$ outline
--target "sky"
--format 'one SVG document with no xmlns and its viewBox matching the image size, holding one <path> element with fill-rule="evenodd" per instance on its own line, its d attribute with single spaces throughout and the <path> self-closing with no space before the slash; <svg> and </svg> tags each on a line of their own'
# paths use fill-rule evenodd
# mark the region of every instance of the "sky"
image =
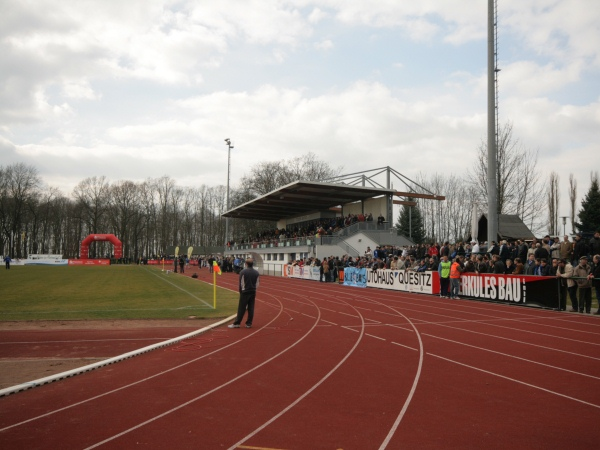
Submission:
<svg viewBox="0 0 600 450">
<path fill-rule="evenodd" d="M 259 162 L 291 159 L 309 152 L 345 173 L 390 166 L 411 179 L 420 174 L 464 174 L 474 166 L 478 146 L 487 138 L 487 2 L 483 0 L 429 0 L 409 1 L 379 0 L 128 0 L 0 0 L 0 166 L 21 162 L 35 166 L 44 182 L 69 196 L 76 184 L 88 177 L 105 176 L 111 181 L 171 177 L 181 186 L 225 185 L 227 181 L 227 138 L 231 138 L 231 186 Z M 498 0 L 499 121 L 513 123 L 513 135 L 524 148 L 539 151 L 538 165 L 545 182 L 552 170 L 560 174 L 560 215 L 568 215 L 568 174 L 576 176 L 580 198 L 590 187 L 590 172 L 600 169 L 600 2 L 593 0 Z"/>
</svg>

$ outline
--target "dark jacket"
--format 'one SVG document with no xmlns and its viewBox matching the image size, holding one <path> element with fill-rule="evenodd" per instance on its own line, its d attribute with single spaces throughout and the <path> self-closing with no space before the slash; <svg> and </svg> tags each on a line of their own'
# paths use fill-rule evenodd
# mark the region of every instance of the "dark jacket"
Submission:
<svg viewBox="0 0 600 450">
<path fill-rule="evenodd" d="M 587 246 L 585 242 L 580 238 L 575 244 L 573 252 L 573 259 L 578 262 L 581 257 L 583 256 L 587 256 Z"/>
<path fill-rule="evenodd" d="M 249 267 L 240 272 L 239 279 L 239 292 L 255 292 L 259 285 L 259 273 L 255 268 Z"/>
<path fill-rule="evenodd" d="M 590 252 L 592 256 L 600 254 L 600 238 L 592 237 L 589 242 Z"/>
</svg>

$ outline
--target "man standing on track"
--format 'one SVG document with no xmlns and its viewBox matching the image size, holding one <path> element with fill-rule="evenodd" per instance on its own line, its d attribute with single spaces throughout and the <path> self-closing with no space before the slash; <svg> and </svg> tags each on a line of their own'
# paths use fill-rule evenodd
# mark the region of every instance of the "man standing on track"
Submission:
<svg viewBox="0 0 600 450">
<path fill-rule="evenodd" d="M 239 328 L 247 309 L 248 315 L 246 322 L 246 328 L 251 328 L 253 323 L 254 311 L 256 292 L 259 285 L 259 272 L 253 268 L 253 258 L 246 258 L 246 268 L 240 272 L 239 279 L 239 291 L 240 295 L 239 300 L 237 317 L 233 324 L 228 325 L 229 328 Z"/>
</svg>

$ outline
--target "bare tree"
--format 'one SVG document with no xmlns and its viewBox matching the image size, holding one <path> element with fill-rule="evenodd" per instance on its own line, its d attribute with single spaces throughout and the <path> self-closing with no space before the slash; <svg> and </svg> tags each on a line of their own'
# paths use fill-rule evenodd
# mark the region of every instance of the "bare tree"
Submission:
<svg viewBox="0 0 600 450">
<path fill-rule="evenodd" d="M 559 234 L 559 229 L 558 219 L 560 198 L 559 185 L 559 175 L 554 171 L 550 173 L 547 191 L 548 211 L 548 221 L 549 219 L 548 228 L 549 232 L 553 237 Z"/>
<path fill-rule="evenodd" d="M 570 210 L 571 214 L 570 215 L 572 231 L 574 232 L 575 228 L 575 224 L 576 222 L 575 218 L 577 211 L 576 212 L 577 189 L 577 181 L 572 173 L 569 176 L 569 194 Z"/>
<path fill-rule="evenodd" d="M 538 231 L 543 225 L 539 220 L 539 204 L 543 196 L 543 186 L 540 181 L 540 174 L 537 168 L 538 152 L 523 147 L 518 140 L 513 137 L 513 125 L 509 122 L 499 129 L 497 153 L 497 170 L 498 214 L 517 214 L 534 232 Z M 482 141 L 479 147 L 475 166 L 469 175 L 470 181 L 477 194 L 477 200 L 483 207 L 487 208 L 488 195 L 487 176 L 487 143 Z"/>
<path fill-rule="evenodd" d="M 40 178 L 36 169 L 23 163 L 19 163 L 8 166 L 0 171 L 0 223 L 2 230 L 4 244 L 8 243 L 8 246 L 4 245 L 4 253 L 17 258 L 25 256 L 26 250 L 26 242 L 30 221 L 28 216 L 31 211 L 31 205 L 35 200 L 41 184 Z"/>
<path fill-rule="evenodd" d="M 416 182 L 428 190 L 443 193 L 446 198 L 445 202 L 425 199 L 417 199 L 423 220 L 426 241 L 457 241 L 464 240 L 470 232 L 471 208 L 464 206 L 476 203 L 476 195 L 472 187 L 460 177 L 455 175 L 426 174 L 420 173 L 417 177 Z"/>
</svg>

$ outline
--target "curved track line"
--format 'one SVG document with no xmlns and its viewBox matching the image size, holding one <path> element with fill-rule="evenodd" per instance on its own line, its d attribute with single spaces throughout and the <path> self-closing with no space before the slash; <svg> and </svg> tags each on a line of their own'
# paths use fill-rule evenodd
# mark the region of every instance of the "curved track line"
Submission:
<svg viewBox="0 0 600 450">
<path fill-rule="evenodd" d="M 539 365 L 545 367 L 578 375 L 595 379 L 600 381 L 600 377 L 576 371 L 552 365 L 533 360 L 527 358 L 521 357 L 498 351 L 454 340 L 437 336 L 427 333 L 423 333 L 423 336 L 428 336 L 433 338 L 460 345 L 503 356 L 515 359 L 529 363 Z"/>
<path fill-rule="evenodd" d="M 561 397 L 581 403 L 590 406 L 600 409 L 600 405 L 595 404 L 563 394 L 538 386 L 513 378 L 479 368 L 463 363 L 456 361 L 437 355 L 431 353 L 427 353 L 427 354 L 440 359 L 465 367 L 478 371 L 501 378 L 520 384 L 552 394 Z"/>
<path fill-rule="evenodd" d="M 371 304 L 375 303 L 392 310 L 396 316 L 400 315 L 411 325 L 419 341 L 419 361 L 411 389 L 404 403 L 402 408 L 384 440 L 379 448 L 382 450 L 386 448 L 395 433 L 407 410 L 411 402 L 417 387 L 422 369 L 424 355 L 423 344 L 419 331 L 411 320 L 401 312 L 396 310 L 397 306 L 391 306 L 373 299 L 364 299 L 357 294 L 344 292 L 344 295 L 352 297 L 356 300 L 362 300 Z M 244 442 L 266 426 L 271 423 L 306 396 L 303 396 L 293 403 L 287 408 L 268 422 L 262 427 L 233 446 L 230 450 L 235 448 L 240 444 Z M 349 304 L 343 300 L 337 302 L 342 302 L 352 307 L 357 313 L 362 320 L 362 325 L 360 337 L 361 339 L 365 328 L 364 318 L 355 306 Z M 338 368 L 340 362 L 332 371 Z M 306 395 L 313 390 L 312 388 Z"/>
<path fill-rule="evenodd" d="M 399 311 L 396 310 L 397 306 L 392 307 L 376 300 L 370 300 L 372 302 L 388 308 L 404 318 L 412 327 L 418 339 L 419 345 L 419 360 L 416 374 L 410 391 L 404 403 L 402 408 L 384 440 L 381 444 L 379 448 L 381 450 L 385 449 L 389 444 L 402 420 L 414 396 L 420 377 L 423 365 L 424 353 L 423 344 L 420 333 L 414 324 L 409 318 Z"/>
<path fill-rule="evenodd" d="M 234 449 L 254 436 L 274 422 L 290 410 L 299 403 L 322 384 L 324 382 L 334 373 L 339 369 L 341 365 L 345 362 L 356 349 L 361 341 L 364 334 L 365 325 L 363 316 L 357 311 L 361 320 L 361 331 L 354 345 L 340 361 L 323 377 L 303 394 L 276 415 L 232 446 L 228 449 L 230 450 Z M 320 319 L 320 308 L 317 306 L 319 310 L 319 315 L 317 323 Z M 356 310 L 352 305 L 346 304 L 349 306 Z"/>
<path fill-rule="evenodd" d="M 179 405 L 164 412 L 135 426 L 121 432 L 95 444 L 86 448 L 85 450 L 89 450 L 97 447 L 109 442 L 157 420 L 183 408 L 219 390 L 241 379 L 269 363 L 288 351 L 297 345 L 309 335 L 316 327 L 320 318 L 320 310 L 318 316 L 313 325 L 302 337 L 289 346 L 270 358 L 232 379 L 216 387 L 205 393 Z"/>
<path fill-rule="evenodd" d="M 191 360 L 171 368 L 134 382 L 75 403 L 43 414 L 9 426 L 0 429 L 0 432 L 55 414 L 106 396 L 142 383 L 183 367 L 207 357 L 250 338 L 260 330 L 259 328 L 257 331 L 244 337 L 239 340 L 215 350 L 207 354 Z M 282 304 L 279 313 L 269 322 L 262 328 L 266 328 L 280 316 L 283 310 L 283 306 Z M 225 322 L 232 319 L 228 318 L 221 322 Z"/>
</svg>

